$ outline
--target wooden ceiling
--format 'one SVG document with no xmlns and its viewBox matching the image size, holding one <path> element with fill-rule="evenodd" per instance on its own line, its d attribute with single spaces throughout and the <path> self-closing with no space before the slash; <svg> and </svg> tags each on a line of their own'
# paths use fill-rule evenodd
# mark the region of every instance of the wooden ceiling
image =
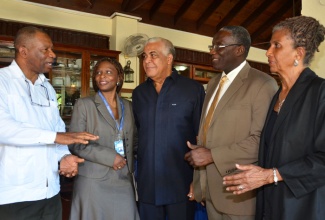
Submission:
<svg viewBox="0 0 325 220">
<path fill-rule="evenodd" d="M 280 21 L 286 18 L 301 15 L 302 0 L 27 0 L 27 1 L 84 12 L 106 16 L 111 16 L 114 12 L 118 12 L 142 18 L 141 22 L 145 23 L 198 34 L 213 37 L 216 31 L 222 27 L 228 25 L 241 25 L 248 29 L 252 38 L 252 45 L 259 48 L 265 49 L 268 41 L 270 40 L 272 27 Z"/>
</svg>

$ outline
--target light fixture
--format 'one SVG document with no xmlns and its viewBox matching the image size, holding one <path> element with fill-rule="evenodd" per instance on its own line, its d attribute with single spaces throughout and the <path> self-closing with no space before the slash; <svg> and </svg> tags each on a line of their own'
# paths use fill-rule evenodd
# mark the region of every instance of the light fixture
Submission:
<svg viewBox="0 0 325 220">
<path fill-rule="evenodd" d="M 178 65 L 173 67 L 178 71 L 183 71 L 187 69 L 189 67 L 182 65 Z"/>
<path fill-rule="evenodd" d="M 127 83 L 131 83 L 134 82 L 133 76 L 134 74 L 134 70 L 130 67 L 131 63 L 130 59 L 129 61 L 128 59 L 126 66 L 124 68 L 125 79 L 123 80 Z"/>
</svg>

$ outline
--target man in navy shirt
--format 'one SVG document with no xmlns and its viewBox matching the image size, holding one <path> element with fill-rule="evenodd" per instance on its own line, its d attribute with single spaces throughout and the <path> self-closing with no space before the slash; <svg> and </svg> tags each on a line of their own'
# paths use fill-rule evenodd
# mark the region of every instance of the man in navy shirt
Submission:
<svg viewBox="0 0 325 220">
<path fill-rule="evenodd" d="M 193 175 L 193 170 L 189 164 L 184 160 L 184 155 L 189 150 L 186 143 L 187 141 L 196 142 L 196 137 L 198 133 L 201 111 L 205 93 L 202 85 L 191 79 L 179 75 L 177 71 L 172 69 L 173 61 L 175 57 L 175 49 L 172 43 L 168 40 L 156 37 L 149 39 L 144 49 L 143 56 L 143 66 L 147 76 L 147 80 L 135 89 L 132 95 L 134 116 L 138 130 L 139 140 L 139 145 L 137 154 L 138 162 L 138 178 L 139 212 L 141 220 L 165 220 L 167 215 L 169 220 L 189 220 L 194 219 L 195 203 L 188 200 L 187 195 L 189 191 Z"/>
</svg>

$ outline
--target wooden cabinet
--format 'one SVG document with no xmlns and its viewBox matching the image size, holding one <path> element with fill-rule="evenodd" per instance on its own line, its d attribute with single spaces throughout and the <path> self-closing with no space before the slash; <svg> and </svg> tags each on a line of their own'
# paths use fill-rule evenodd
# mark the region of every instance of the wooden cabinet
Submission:
<svg viewBox="0 0 325 220">
<path fill-rule="evenodd" d="M 218 70 L 216 70 L 212 67 L 211 66 L 193 65 L 193 79 L 194 79 L 200 82 L 205 84 L 209 82 L 208 81 L 219 73 L 222 73 L 222 71 Z"/>
<path fill-rule="evenodd" d="M 222 73 L 222 71 L 216 70 L 213 67 L 204 65 L 199 65 L 182 62 L 174 62 L 173 67 L 177 70 L 180 75 L 193 79 L 203 84 L 207 84 L 212 77 L 219 73 Z M 140 69 L 140 83 L 144 82 L 146 79 L 146 75 L 144 70 L 141 66 Z"/>
<path fill-rule="evenodd" d="M 173 67 L 182 75 L 193 79 L 203 84 L 207 84 L 209 80 L 217 74 L 222 72 L 223 71 L 216 70 L 212 67 L 210 66 L 191 64 L 178 62 L 174 62 L 174 63 Z"/>
</svg>

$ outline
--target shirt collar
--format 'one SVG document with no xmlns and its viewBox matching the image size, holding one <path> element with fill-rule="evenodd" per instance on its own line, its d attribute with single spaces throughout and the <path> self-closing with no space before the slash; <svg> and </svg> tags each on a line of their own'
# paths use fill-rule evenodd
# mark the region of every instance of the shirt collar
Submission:
<svg viewBox="0 0 325 220">
<path fill-rule="evenodd" d="M 24 74 L 17 63 L 15 62 L 17 61 L 13 60 L 9 67 L 11 70 L 12 75 L 11 73 L 12 78 L 18 79 L 21 78 L 26 79 L 26 78 Z M 40 73 L 38 78 L 35 83 L 36 84 L 41 84 L 45 81 L 49 81 L 49 79 L 45 77 L 46 76 L 42 73 Z"/>
<path fill-rule="evenodd" d="M 173 68 L 172 71 L 172 73 L 165 79 L 170 78 L 175 81 L 176 81 L 176 80 L 179 76 L 178 71 L 177 70 Z M 154 81 L 152 79 L 148 77 L 147 79 L 147 83 L 148 82 L 152 83 Z"/>
<path fill-rule="evenodd" d="M 227 74 L 227 77 L 230 82 L 232 82 L 236 77 L 243 67 L 246 65 L 247 61 L 245 59 L 241 64 Z M 226 75 L 223 71 L 222 76 Z"/>
</svg>

